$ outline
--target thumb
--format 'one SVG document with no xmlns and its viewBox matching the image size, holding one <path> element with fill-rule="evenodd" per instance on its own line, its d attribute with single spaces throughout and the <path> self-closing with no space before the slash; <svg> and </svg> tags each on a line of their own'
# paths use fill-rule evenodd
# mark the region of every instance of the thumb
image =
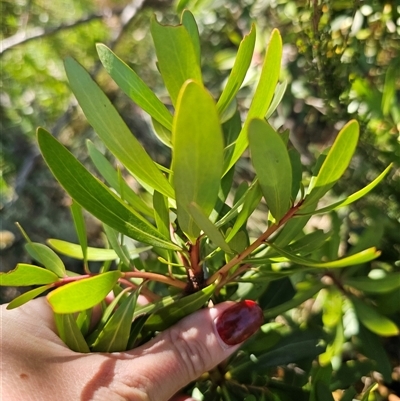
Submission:
<svg viewBox="0 0 400 401">
<path fill-rule="evenodd" d="M 220 363 L 234 352 L 242 342 L 251 336 L 261 325 L 263 321 L 263 314 L 261 308 L 253 301 L 243 301 L 238 303 L 226 302 L 211 308 L 201 310 L 185 318 L 144 345 L 128 353 L 134 358 L 124 360 L 121 367 L 128 385 L 134 387 L 139 377 L 142 388 L 149 400 L 165 401 L 183 387 Z"/>
</svg>

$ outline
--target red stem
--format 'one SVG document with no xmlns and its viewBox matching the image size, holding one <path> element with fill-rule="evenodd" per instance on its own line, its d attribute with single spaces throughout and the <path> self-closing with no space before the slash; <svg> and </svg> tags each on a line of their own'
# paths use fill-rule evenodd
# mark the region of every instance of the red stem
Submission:
<svg viewBox="0 0 400 401">
<path fill-rule="evenodd" d="M 227 263 L 222 267 L 208 279 L 206 284 L 208 285 L 212 283 L 217 279 L 219 275 L 226 276 L 230 270 L 248 256 L 261 245 L 275 232 L 281 227 L 290 219 L 293 217 L 303 202 L 301 200 L 299 203 L 291 208 L 279 222 L 272 225 L 268 227 L 266 231 L 247 248 L 242 252 L 234 257 Z M 250 267 L 250 264 L 247 266 Z"/>
</svg>

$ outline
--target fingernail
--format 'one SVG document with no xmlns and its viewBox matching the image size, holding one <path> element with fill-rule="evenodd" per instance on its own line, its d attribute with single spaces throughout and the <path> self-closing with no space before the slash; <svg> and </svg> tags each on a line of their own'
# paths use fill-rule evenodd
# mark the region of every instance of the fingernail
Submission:
<svg viewBox="0 0 400 401">
<path fill-rule="evenodd" d="M 226 344 L 230 346 L 236 345 L 246 340 L 259 329 L 263 322 L 263 313 L 258 304 L 251 300 L 245 300 L 240 302 L 239 302 L 225 310 L 216 320 L 216 329 L 222 341 Z"/>
</svg>

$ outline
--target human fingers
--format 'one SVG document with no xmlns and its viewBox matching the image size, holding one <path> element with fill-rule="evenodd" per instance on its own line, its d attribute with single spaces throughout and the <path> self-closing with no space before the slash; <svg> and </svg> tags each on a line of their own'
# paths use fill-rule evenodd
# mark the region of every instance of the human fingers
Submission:
<svg viewBox="0 0 400 401">
<path fill-rule="evenodd" d="M 227 358 L 249 337 L 260 327 L 263 321 L 262 309 L 253 301 L 243 301 L 238 303 L 229 302 L 220 304 L 213 308 L 201 310 L 185 318 L 144 345 L 132 351 L 126 353 L 127 358 L 120 360 L 116 367 L 117 377 L 125 389 L 133 388 L 142 392 L 149 400 L 166 401 L 180 389 Z"/>
</svg>

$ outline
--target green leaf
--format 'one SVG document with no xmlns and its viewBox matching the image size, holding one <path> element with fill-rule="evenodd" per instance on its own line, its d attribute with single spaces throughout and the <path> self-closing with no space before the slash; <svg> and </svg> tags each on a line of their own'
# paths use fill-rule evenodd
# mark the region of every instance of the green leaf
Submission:
<svg viewBox="0 0 400 401">
<path fill-rule="evenodd" d="M 246 35 L 244 37 L 239 46 L 238 52 L 235 59 L 235 62 L 225 87 L 217 103 L 217 108 L 219 115 L 223 115 L 224 112 L 232 102 L 240 88 L 243 82 L 252 59 L 256 37 L 256 27 L 253 23 L 250 32 Z"/>
<path fill-rule="evenodd" d="M 323 303 L 323 312 L 322 319 L 324 326 L 331 328 L 338 325 L 342 318 L 342 295 L 336 287 L 332 287 L 327 289 L 326 296 Z"/>
<path fill-rule="evenodd" d="M 170 148 L 172 148 L 171 137 L 171 130 L 170 130 L 166 128 L 156 120 L 152 118 L 152 123 L 154 131 L 154 133 L 161 143 Z"/>
<path fill-rule="evenodd" d="M 99 87 L 92 79 L 86 70 L 72 58 L 67 58 L 65 62 L 65 68 L 71 88 L 79 103 L 87 119 L 106 146 L 123 165 L 136 177 L 155 189 L 169 197 L 174 198 L 173 190 L 167 179 L 159 170 L 137 139 L 132 134 L 129 129 L 107 97 Z"/>
<path fill-rule="evenodd" d="M 53 272 L 59 277 L 65 277 L 66 273 L 64 264 L 57 254 L 47 246 L 39 243 L 30 242 L 25 244 L 25 248 L 31 257 L 43 265 L 47 269 Z"/>
<path fill-rule="evenodd" d="M 382 294 L 387 293 L 400 288 L 400 273 L 393 273 L 381 278 L 374 279 L 367 277 L 363 277 L 345 278 L 343 282 L 346 285 L 350 286 L 359 290 L 367 293 L 378 294 Z"/>
<path fill-rule="evenodd" d="M 73 315 L 69 314 L 59 314 L 55 313 L 54 316 L 55 321 L 59 336 L 68 347 L 72 350 L 76 352 L 83 353 L 89 353 L 90 351 L 88 346 L 77 324 Z"/>
<path fill-rule="evenodd" d="M 201 68 L 201 53 L 200 40 L 198 28 L 197 24 L 193 15 L 187 8 L 182 12 L 181 19 L 181 24 L 185 27 L 189 34 L 191 39 L 196 56 L 198 64 Z"/>
<path fill-rule="evenodd" d="M 278 30 L 274 29 L 271 35 L 270 41 L 267 50 L 262 69 L 260 79 L 254 94 L 245 123 L 236 142 L 233 154 L 226 164 L 225 173 L 232 167 L 241 156 L 248 144 L 248 139 L 247 130 L 249 122 L 255 118 L 263 119 L 268 111 L 279 78 L 282 52 L 282 40 Z"/>
<path fill-rule="evenodd" d="M 91 308 L 102 301 L 112 289 L 118 280 L 123 274 L 119 271 L 111 271 L 88 278 L 85 278 L 65 285 L 58 288 L 50 293 L 47 298 L 54 312 L 59 313 L 72 313 Z"/>
<path fill-rule="evenodd" d="M 76 323 L 77 325 L 84 337 L 88 334 L 91 324 L 92 315 L 93 309 L 88 309 L 78 313 L 78 315 L 76 318 Z"/>
<path fill-rule="evenodd" d="M 382 112 L 385 117 L 388 117 L 391 107 L 394 102 L 396 98 L 396 78 L 398 75 L 398 69 L 392 64 L 387 70 L 385 76 L 385 81 L 383 89 L 381 106 Z"/>
<path fill-rule="evenodd" d="M 380 251 L 377 251 L 375 247 L 369 248 L 356 254 L 346 257 L 337 260 L 324 262 L 320 262 L 309 259 L 304 258 L 300 256 L 293 254 L 284 249 L 278 247 L 273 244 L 269 244 L 272 248 L 276 250 L 278 253 L 294 263 L 301 265 L 318 268 L 341 268 L 351 266 L 368 262 L 375 259 L 380 256 Z"/>
<path fill-rule="evenodd" d="M 178 96 L 182 86 L 188 80 L 193 80 L 202 86 L 202 76 L 197 54 L 190 35 L 188 31 L 184 25 L 174 26 L 164 26 L 159 24 L 154 17 L 151 22 L 151 33 L 154 41 L 156 53 L 158 61 L 158 66 L 166 87 L 171 97 L 172 103 L 176 106 L 178 102 Z"/>
<path fill-rule="evenodd" d="M 100 220 L 111 227 L 122 233 L 139 241 L 163 248 L 177 249 L 177 247 L 165 238 L 148 222 L 140 215 L 128 206 L 102 183 L 86 170 L 84 166 L 62 145 L 49 133 L 39 127 L 38 132 L 38 140 L 40 149 L 45 160 L 55 177 L 74 200 Z"/>
<path fill-rule="evenodd" d="M 320 344 L 321 340 L 321 333 L 318 331 L 308 330 L 293 332 L 285 337 L 271 350 L 257 357 L 255 361 L 251 360 L 234 367 L 230 371 L 231 375 L 236 375 L 239 371 L 243 372 L 244 371 L 253 372 L 258 370 L 281 365 L 285 365 L 307 358 L 313 358 L 323 352 L 323 348 Z"/>
<path fill-rule="evenodd" d="M 279 315 L 287 311 L 296 307 L 312 297 L 323 288 L 324 288 L 324 284 L 318 283 L 309 288 L 302 291 L 298 291 L 294 297 L 288 301 L 284 303 L 271 308 L 264 312 L 264 316 L 265 320 L 268 320 L 274 318 Z"/>
<path fill-rule="evenodd" d="M 296 197 L 299 191 L 301 184 L 303 171 L 302 170 L 301 155 L 296 149 L 292 148 L 288 151 L 291 164 L 292 172 L 292 183 L 291 196 L 292 200 L 296 199 Z"/>
<path fill-rule="evenodd" d="M 50 246 L 58 252 L 62 254 L 76 259 L 83 260 L 83 256 L 82 249 L 80 245 L 61 240 L 55 239 L 48 239 L 47 241 Z M 87 249 L 87 261 L 109 261 L 117 259 L 119 257 L 113 249 L 109 249 L 89 247 Z M 142 248 L 131 249 L 129 252 L 131 257 L 137 255 L 142 252 L 148 251 L 152 247 L 140 247 Z"/>
<path fill-rule="evenodd" d="M 378 383 L 372 383 L 366 390 L 363 394 L 361 401 L 369 401 L 371 400 L 370 395 L 371 391 L 374 392 L 378 387 Z M 376 401 L 376 398 L 375 399 Z"/>
<path fill-rule="evenodd" d="M 292 167 L 287 149 L 279 134 L 264 120 L 254 119 L 249 123 L 248 132 L 252 163 L 257 174 L 260 186 L 270 212 L 278 223 L 289 209 L 291 204 L 292 174 Z"/>
<path fill-rule="evenodd" d="M 123 301 L 115 312 L 107 322 L 102 330 L 99 334 L 95 342 L 92 347 L 92 351 L 99 352 L 113 352 L 124 351 L 126 350 L 129 338 L 133 315 L 139 293 L 138 291 L 134 291 L 127 297 Z"/>
<path fill-rule="evenodd" d="M 172 116 L 166 107 L 157 97 L 154 93 L 131 68 L 113 53 L 108 47 L 103 44 L 97 44 L 96 46 L 99 57 L 104 67 L 113 79 L 126 95 L 132 99 L 135 103 L 166 128 L 170 130 L 172 129 Z"/>
<path fill-rule="evenodd" d="M 266 114 L 265 119 L 268 120 L 277 108 L 281 101 L 282 100 L 287 88 L 287 80 L 283 81 L 285 82 L 279 83 L 277 84 L 274 95 L 273 99 L 268 110 Z"/>
<path fill-rule="evenodd" d="M 298 240 L 293 242 L 289 245 L 284 248 L 288 251 L 295 254 L 301 256 L 305 256 L 310 254 L 324 245 L 324 243 L 330 238 L 330 233 L 325 233 L 321 230 L 317 230 L 315 231 L 303 236 Z M 273 248 L 269 248 L 266 254 L 269 259 L 277 255 L 277 252 Z"/>
<path fill-rule="evenodd" d="M 119 233 L 110 227 L 105 224 L 103 224 L 104 230 L 108 240 L 111 247 L 115 252 L 118 256 L 121 261 L 126 267 L 130 267 L 130 263 L 129 254 L 125 247 L 121 244 L 119 237 Z"/>
<path fill-rule="evenodd" d="M 223 236 L 216 226 L 214 225 L 204 213 L 202 209 L 193 201 L 189 206 L 189 212 L 192 217 L 197 225 L 197 226 L 201 228 L 211 241 L 218 247 L 219 247 L 227 253 L 233 253 L 229 246 L 226 242 Z"/>
<path fill-rule="evenodd" d="M 26 292 L 15 298 L 8 304 L 6 309 L 10 310 L 20 306 L 31 300 L 41 294 L 53 286 L 50 283 L 49 285 L 45 285 Z"/>
<path fill-rule="evenodd" d="M 261 189 L 257 179 L 249 188 L 247 192 L 243 195 L 243 206 L 240 211 L 238 216 L 232 228 L 226 238 L 226 241 L 229 243 L 234 236 L 238 233 L 241 228 L 246 222 L 249 217 L 257 207 L 259 205 L 262 195 Z M 239 204 L 242 200 L 241 198 L 238 203 Z"/>
<path fill-rule="evenodd" d="M 333 395 L 332 394 L 327 384 L 321 381 L 317 381 L 315 384 L 315 401 L 334 401 Z"/>
<path fill-rule="evenodd" d="M 388 354 L 384 347 L 383 343 L 382 338 L 368 330 L 361 324 L 359 328 L 358 337 L 362 343 L 360 345 L 362 354 L 371 360 L 375 361 L 376 366 L 375 370 L 379 371 L 382 374 L 384 381 L 389 383 L 391 380 L 392 369 L 391 362 L 389 358 Z"/>
<path fill-rule="evenodd" d="M 170 223 L 169 218 L 168 199 L 157 191 L 155 191 L 153 195 L 153 203 L 154 213 L 156 224 L 158 229 L 166 238 L 170 238 L 170 229 L 169 231 Z"/>
<path fill-rule="evenodd" d="M 168 328 L 184 317 L 198 310 L 209 300 L 215 289 L 216 285 L 214 283 L 197 292 L 182 298 L 173 303 L 158 310 L 149 317 L 144 326 L 144 330 L 153 331 L 160 331 Z"/>
<path fill-rule="evenodd" d="M 359 126 L 357 121 L 351 120 L 342 128 L 324 161 L 312 186 L 310 186 L 308 195 L 307 195 L 303 204 L 300 209 L 316 202 L 331 188 L 342 176 L 349 165 L 355 151 L 359 136 Z"/>
<path fill-rule="evenodd" d="M 348 205 L 354 202 L 363 197 L 378 185 L 388 173 L 394 164 L 392 162 L 384 171 L 369 184 L 360 190 L 347 197 L 346 198 L 325 207 L 308 213 L 299 213 L 296 215 L 300 216 L 320 214 L 329 212 L 340 208 Z"/>
<path fill-rule="evenodd" d="M 18 264 L 16 268 L 6 273 L 0 273 L 0 286 L 26 286 L 48 284 L 53 283 L 59 280 L 59 278 L 56 274 L 51 271 L 34 265 L 26 264 Z"/>
<path fill-rule="evenodd" d="M 154 218 L 153 212 L 149 206 L 141 199 L 125 181 L 119 179 L 118 174 L 103 154 L 96 148 L 92 142 L 88 140 L 87 145 L 89 155 L 95 166 L 101 175 L 111 187 L 119 193 L 123 194 L 122 198 L 126 201 L 136 210 L 141 213 Z"/>
<path fill-rule="evenodd" d="M 357 391 L 353 388 L 355 387 L 351 387 L 346 390 L 345 390 L 343 395 L 340 401 L 353 401 L 354 397 L 357 395 Z"/>
<path fill-rule="evenodd" d="M 201 86 L 193 81 L 189 81 L 183 87 L 179 97 L 173 128 L 173 152 L 172 169 L 174 174 L 173 181 L 176 193 L 178 220 L 180 227 L 189 237 L 192 241 L 199 235 L 200 229 L 196 225 L 188 211 L 189 206 L 191 202 L 196 202 L 207 216 L 212 212 L 217 199 L 222 174 L 223 154 L 223 139 L 217 111 L 213 100 L 209 93 Z"/>
<path fill-rule="evenodd" d="M 393 321 L 382 315 L 374 308 L 368 305 L 354 296 L 350 296 L 350 299 L 354 307 L 357 316 L 361 323 L 371 331 L 381 336 L 396 336 L 400 333 L 399 329 Z"/>
<path fill-rule="evenodd" d="M 143 327 L 149 316 L 147 315 L 141 315 L 134 320 L 131 326 L 131 329 L 128 342 L 126 349 L 128 350 L 134 348 L 136 340 L 137 340 L 140 334 Z"/>
<path fill-rule="evenodd" d="M 84 261 L 87 262 L 87 250 L 88 246 L 87 242 L 86 229 L 84 220 L 83 215 L 82 207 L 74 201 L 73 201 L 70 207 L 74 223 L 75 228 L 80 244 Z"/>
</svg>

